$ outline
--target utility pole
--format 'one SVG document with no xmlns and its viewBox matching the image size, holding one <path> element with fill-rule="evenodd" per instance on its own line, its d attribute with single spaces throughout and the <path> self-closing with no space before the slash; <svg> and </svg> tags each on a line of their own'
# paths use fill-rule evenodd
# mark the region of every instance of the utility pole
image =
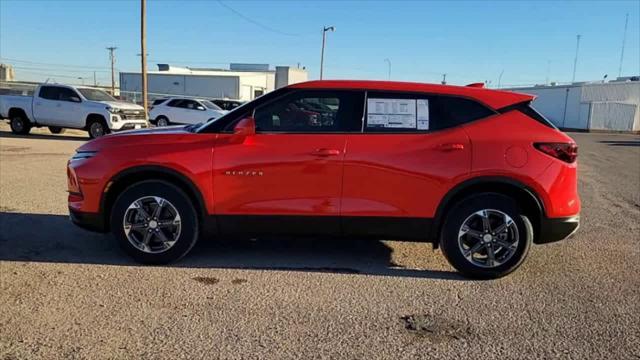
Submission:
<svg viewBox="0 0 640 360">
<path fill-rule="evenodd" d="M 96 71 L 93 71 L 93 85 L 96 86 L 97 86 L 96 77 Z"/>
<path fill-rule="evenodd" d="M 443 78 L 441 83 L 442 85 L 446 85 L 446 78 L 447 74 L 445 73 L 446 74 L 442 74 Z"/>
<path fill-rule="evenodd" d="M 501 81 L 504 71 L 504 69 L 503 69 L 500 74 L 498 80 L 498 84 L 497 88 L 500 89 L 501 87 Z"/>
<path fill-rule="evenodd" d="M 386 58 L 384 61 L 388 63 L 388 80 L 392 79 L 391 78 L 391 63 L 390 59 Z"/>
<path fill-rule="evenodd" d="M 572 83 L 575 82 L 576 72 L 578 59 L 579 47 L 580 43 L 581 35 L 577 35 L 576 52 L 574 62 L 574 66 L 572 79 Z"/>
<path fill-rule="evenodd" d="M 321 57 L 320 68 L 320 80 L 324 79 L 323 78 L 323 68 L 324 54 L 326 39 L 326 33 L 327 31 L 331 31 L 331 32 L 335 31 L 335 27 L 333 26 L 325 26 L 324 28 L 323 26 L 323 31 L 322 36 L 323 34 L 322 41 Z"/>
<path fill-rule="evenodd" d="M 108 47 L 105 49 L 109 50 L 110 55 L 111 69 L 111 95 L 115 97 L 115 75 L 114 71 L 115 59 L 114 51 L 118 48 L 116 47 Z"/>
<path fill-rule="evenodd" d="M 145 111 L 145 115 L 149 114 L 148 113 L 147 94 L 147 82 L 146 49 L 146 0 L 141 0 L 141 66 L 142 70 L 141 74 L 142 78 L 142 98 L 143 106 Z"/>
<path fill-rule="evenodd" d="M 623 64 L 625 46 L 628 23 L 629 14 L 628 13 L 626 14 L 625 23 L 623 37 L 622 48 L 621 52 L 619 68 L 618 77 L 621 77 Z"/>
</svg>

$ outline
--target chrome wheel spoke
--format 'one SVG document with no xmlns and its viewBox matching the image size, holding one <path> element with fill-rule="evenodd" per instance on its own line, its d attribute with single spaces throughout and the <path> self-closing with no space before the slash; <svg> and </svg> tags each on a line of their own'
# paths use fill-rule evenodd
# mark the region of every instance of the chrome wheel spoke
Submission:
<svg viewBox="0 0 640 360">
<path fill-rule="evenodd" d="M 130 243 L 142 251 L 148 253 L 160 253 L 166 251 L 172 247 L 180 237 L 182 227 L 180 215 L 175 207 L 167 200 L 158 196 L 147 196 L 133 201 L 126 211 L 123 220 L 123 226 L 125 234 Z"/>
<path fill-rule="evenodd" d="M 502 211 L 494 209 L 483 209 L 470 214 L 463 222 L 458 233 L 458 246 L 462 255 L 471 263 L 476 266 L 483 268 L 493 268 L 501 265 L 507 262 L 516 252 L 519 242 L 519 234 L 518 227 L 510 216 L 506 213 Z M 482 226 L 482 230 L 473 230 L 481 228 Z M 492 230 L 492 221 L 494 229 Z"/>
<path fill-rule="evenodd" d="M 485 244 L 483 242 L 479 241 L 474 246 L 463 252 L 463 254 L 465 257 L 469 257 L 476 253 L 480 250 L 485 247 Z"/>
<path fill-rule="evenodd" d="M 486 210 L 482 210 L 479 214 L 482 220 L 483 230 L 486 232 L 491 232 L 491 228 L 489 219 L 489 215 Z"/>
</svg>

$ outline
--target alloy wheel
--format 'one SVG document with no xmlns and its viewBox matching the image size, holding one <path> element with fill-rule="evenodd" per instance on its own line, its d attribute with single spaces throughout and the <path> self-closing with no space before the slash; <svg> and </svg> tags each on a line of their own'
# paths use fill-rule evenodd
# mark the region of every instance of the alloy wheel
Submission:
<svg viewBox="0 0 640 360">
<path fill-rule="evenodd" d="M 129 205 L 124 215 L 123 224 L 125 234 L 129 242 L 135 247 L 143 252 L 156 254 L 164 252 L 170 249 L 176 242 L 179 238 L 181 233 L 181 217 L 175 206 L 165 199 L 157 196 L 147 196 L 138 199 Z"/>
<path fill-rule="evenodd" d="M 519 236 L 518 227 L 510 216 L 500 210 L 490 209 L 483 209 L 472 214 L 466 218 L 459 230 L 458 235 L 458 246 L 460 251 L 467 260 L 474 265 L 485 268 L 494 268 L 503 264 L 513 257 L 518 246 L 519 240 Z"/>
</svg>

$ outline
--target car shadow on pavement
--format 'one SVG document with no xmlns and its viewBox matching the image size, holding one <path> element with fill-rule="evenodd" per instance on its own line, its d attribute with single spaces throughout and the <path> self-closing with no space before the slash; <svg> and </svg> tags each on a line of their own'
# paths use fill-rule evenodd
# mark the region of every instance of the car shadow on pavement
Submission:
<svg viewBox="0 0 640 360">
<path fill-rule="evenodd" d="M 623 146 L 640 147 L 640 139 L 636 139 L 638 140 L 632 140 L 628 141 L 624 140 L 602 141 L 599 141 L 599 143 L 606 144 L 610 146 Z"/>
<path fill-rule="evenodd" d="M 30 134 L 22 135 L 16 134 L 9 132 L 4 131 L 0 131 L 0 138 L 13 138 L 36 139 L 61 140 L 65 140 L 80 141 L 85 142 L 89 140 L 89 137 L 71 136 L 64 135 L 46 134 Z"/>
<path fill-rule="evenodd" d="M 170 267 L 269 270 L 357 274 L 455 280 L 466 280 L 454 271 L 436 271 L 404 268 L 393 263 L 391 256 L 392 250 L 382 242 L 371 240 L 310 239 L 302 238 L 293 239 L 275 238 L 257 240 L 219 239 L 212 241 L 200 241 L 189 254 Z M 67 216 L 57 215 L 0 212 L 0 261 L 22 261 L 139 266 L 120 249 L 115 240 L 108 234 L 102 234 L 86 231 L 71 224 Z"/>
</svg>

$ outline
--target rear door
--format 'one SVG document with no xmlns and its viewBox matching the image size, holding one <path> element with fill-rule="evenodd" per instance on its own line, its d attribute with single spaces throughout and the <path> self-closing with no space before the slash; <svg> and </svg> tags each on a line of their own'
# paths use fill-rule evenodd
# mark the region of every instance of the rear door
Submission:
<svg viewBox="0 0 640 360">
<path fill-rule="evenodd" d="M 469 106 L 479 117 L 490 116 L 493 112 L 470 100 L 420 94 L 389 92 L 368 92 L 364 127 L 362 135 L 351 134 L 347 136 L 347 152 L 345 156 L 343 197 L 342 202 L 343 230 L 346 235 L 368 235 L 378 237 L 392 236 L 396 238 L 417 239 L 426 238 L 439 202 L 455 182 L 469 174 L 471 167 L 471 143 L 466 133 L 460 126 L 464 121 L 451 113 Z"/>
<path fill-rule="evenodd" d="M 243 117 L 253 115 L 256 121 L 256 135 L 247 137 L 240 142 L 231 134 L 220 134 L 214 152 L 214 200 L 220 231 L 225 233 L 286 234 L 340 234 L 340 200 L 342 189 L 343 163 L 346 138 L 349 131 L 360 131 L 364 96 L 362 92 L 311 90 L 299 90 L 265 103 L 238 116 L 238 120 Z"/>
</svg>

